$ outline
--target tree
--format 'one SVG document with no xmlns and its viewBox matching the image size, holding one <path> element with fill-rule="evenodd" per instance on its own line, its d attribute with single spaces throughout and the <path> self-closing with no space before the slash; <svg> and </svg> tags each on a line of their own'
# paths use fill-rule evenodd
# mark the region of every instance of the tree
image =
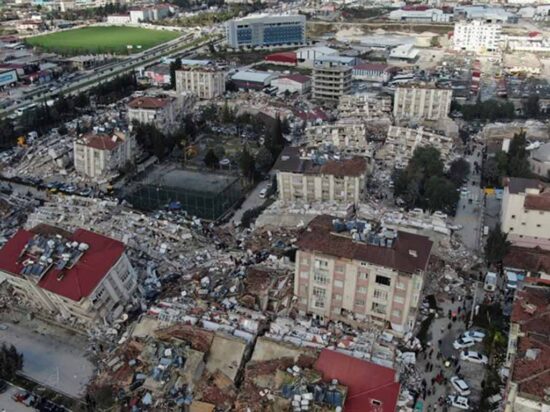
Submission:
<svg viewBox="0 0 550 412">
<path fill-rule="evenodd" d="M 233 111 L 229 108 L 227 100 L 226 100 L 222 109 L 221 120 L 224 123 L 231 123 L 234 121 L 235 117 Z"/>
<path fill-rule="evenodd" d="M 216 168 L 218 164 L 219 160 L 219 159 L 214 152 L 213 149 L 209 149 L 206 154 L 204 158 L 204 162 L 208 168 Z"/>
<path fill-rule="evenodd" d="M 524 109 L 526 117 L 531 118 L 535 118 L 539 116 L 540 112 L 539 100 L 539 96 L 535 94 L 531 94 L 525 102 Z"/>
<path fill-rule="evenodd" d="M 226 153 L 223 145 L 219 144 L 220 145 L 215 146 L 213 150 L 214 150 L 214 154 L 220 159 L 224 158 Z"/>
<path fill-rule="evenodd" d="M 173 90 L 176 86 L 176 71 L 180 69 L 182 64 L 182 63 L 180 58 L 176 58 L 173 62 L 171 62 L 169 66 L 170 72 L 170 86 Z"/>
<path fill-rule="evenodd" d="M 270 169 L 273 164 L 273 157 L 271 152 L 264 146 L 265 147 L 261 147 L 256 155 L 256 162 L 255 160 L 256 165 L 261 172 L 266 173 Z"/>
<path fill-rule="evenodd" d="M 407 168 L 420 172 L 424 180 L 425 179 L 431 176 L 439 176 L 443 174 L 443 164 L 439 150 L 432 146 L 425 146 L 416 148 L 410 161 Z"/>
<path fill-rule="evenodd" d="M 450 166 L 449 171 L 449 179 L 457 186 L 462 185 L 464 181 L 468 176 L 470 172 L 470 164 L 464 158 L 460 158 L 453 161 Z"/>
<path fill-rule="evenodd" d="M 4 342 L 0 348 L 0 378 L 6 379 L 10 380 L 14 378 L 17 371 L 22 369 L 23 365 L 23 355 L 18 353 L 15 347 L 12 345 L 8 347 Z"/>
<path fill-rule="evenodd" d="M 248 150 L 247 146 L 245 146 L 239 157 L 239 165 L 241 172 L 246 179 L 252 180 L 254 176 L 255 168 L 255 163 L 254 159 Z"/>
<path fill-rule="evenodd" d="M 500 264 L 506 255 L 510 247 L 510 243 L 507 239 L 507 234 L 502 232 L 499 224 L 497 224 L 489 233 L 485 247 L 485 258 L 488 264 Z"/>
<path fill-rule="evenodd" d="M 508 154 L 507 171 L 508 176 L 513 177 L 530 177 L 531 175 L 528 158 L 528 153 L 526 149 L 527 143 L 525 132 L 521 131 L 520 133 L 516 133 L 510 143 Z"/>
<path fill-rule="evenodd" d="M 432 176 L 426 183 L 424 200 L 426 204 L 426 208 L 432 211 L 441 210 L 447 213 L 454 213 L 455 207 L 458 201 L 459 195 L 453 182 L 443 177 L 437 176 Z"/>
</svg>

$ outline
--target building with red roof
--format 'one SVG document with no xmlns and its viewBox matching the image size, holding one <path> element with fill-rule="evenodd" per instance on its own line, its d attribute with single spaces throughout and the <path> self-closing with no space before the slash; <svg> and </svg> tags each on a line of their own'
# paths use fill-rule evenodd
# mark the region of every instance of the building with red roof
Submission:
<svg viewBox="0 0 550 412">
<path fill-rule="evenodd" d="M 548 391 L 550 387 L 550 285 L 544 282 L 538 282 L 538 284 L 525 285 L 522 290 L 517 291 L 512 310 L 506 364 L 510 370 L 506 393 L 506 410 L 519 410 L 540 411 L 547 410 L 550 406 Z"/>
<path fill-rule="evenodd" d="M 299 74 L 290 74 L 281 76 L 276 79 L 272 80 L 271 86 L 278 88 L 278 91 L 284 93 L 284 92 L 304 94 L 310 92 L 312 83 L 310 76 Z"/>
<path fill-rule="evenodd" d="M 88 324 L 100 319 L 114 319 L 122 313 L 125 303 L 131 300 L 137 286 L 136 275 L 125 253 L 125 245 L 121 242 L 85 229 L 78 229 L 73 233 L 47 225 L 40 225 L 30 230 L 20 229 L 0 250 L 0 278 L 4 278 L 14 288 L 14 293 L 28 302 L 53 315 L 60 315 L 65 319 L 74 318 L 81 322 Z"/>
<path fill-rule="evenodd" d="M 294 52 L 280 52 L 278 53 L 274 53 L 267 56 L 265 58 L 266 63 L 269 63 L 278 65 L 282 65 L 297 66 L 297 54 Z"/>
<path fill-rule="evenodd" d="M 176 124 L 176 119 L 179 111 L 176 98 L 172 97 L 160 97 L 142 96 L 135 98 L 128 103 L 128 119 L 129 123 L 136 122 L 144 124 L 153 124 L 158 130 L 172 130 Z"/>
<path fill-rule="evenodd" d="M 134 162 L 136 146 L 135 139 L 130 135 L 119 132 L 116 132 L 111 135 L 106 134 L 88 133 L 75 140 L 74 145 L 74 164 L 76 171 L 92 178 L 105 177 L 123 167 L 129 162 Z"/>
<path fill-rule="evenodd" d="M 330 380 L 337 379 L 340 384 L 347 386 L 347 394 L 343 411 L 348 412 L 395 412 L 400 390 L 400 385 L 397 378 L 397 374 L 395 370 L 328 349 L 323 349 L 313 368 L 322 373 L 324 380 Z"/>
</svg>

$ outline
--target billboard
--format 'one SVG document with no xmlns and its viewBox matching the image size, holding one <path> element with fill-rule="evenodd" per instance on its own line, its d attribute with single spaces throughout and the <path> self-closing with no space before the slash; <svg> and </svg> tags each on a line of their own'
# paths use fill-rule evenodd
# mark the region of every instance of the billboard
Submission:
<svg viewBox="0 0 550 412">
<path fill-rule="evenodd" d="M 10 70 L 6 71 L 0 72 L 0 87 L 2 87 L 9 84 L 17 82 L 18 78 L 17 75 L 16 70 Z"/>
</svg>

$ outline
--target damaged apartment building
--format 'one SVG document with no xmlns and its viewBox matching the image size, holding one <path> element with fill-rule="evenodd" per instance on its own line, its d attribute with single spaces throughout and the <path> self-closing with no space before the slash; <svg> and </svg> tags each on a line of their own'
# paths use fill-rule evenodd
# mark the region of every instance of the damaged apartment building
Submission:
<svg viewBox="0 0 550 412">
<path fill-rule="evenodd" d="M 383 160 L 388 166 L 400 168 L 406 167 L 414 152 L 417 147 L 433 146 L 440 151 L 442 160 L 446 163 L 450 162 L 453 152 L 453 138 L 444 135 L 421 126 L 415 128 L 409 127 L 390 126 L 384 146 L 377 152 L 377 158 Z"/>
<path fill-rule="evenodd" d="M 331 124 L 324 124 L 307 128 L 305 132 L 306 140 L 306 146 L 309 148 L 316 148 L 325 147 L 349 155 L 357 155 L 372 159 L 373 149 L 369 145 L 367 138 L 367 129 L 364 121 L 357 119 L 343 119 Z"/>
<path fill-rule="evenodd" d="M 331 158 L 327 155 L 308 154 L 304 150 L 297 147 L 286 147 L 281 154 L 273 167 L 277 172 L 277 179 L 279 199 L 284 202 L 293 202 L 297 201 L 310 202 L 318 201 L 325 202 L 334 202 L 347 204 L 352 203 L 358 203 L 362 197 L 366 182 L 367 168 L 367 161 L 361 157 L 341 158 L 337 159 Z"/>
<path fill-rule="evenodd" d="M 294 294 L 298 297 L 298 308 L 301 314 L 309 314 L 323 321 L 333 320 L 347 322 L 351 319 L 385 327 L 389 324 L 394 331 L 401 334 L 414 330 L 424 279 L 433 244 L 427 237 L 405 232 L 382 228 L 376 231 L 370 223 L 356 220 L 350 221 L 343 221 L 328 215 L 320 215 L 313 219 L 298 239 L 295 272 Z"/>
<path fill-rule="evenodd" d="M 137 276 L 125 252 L 125 245 L 121 242 L 87 230 L 79 229 L 71 233 L 55 227 L 42 224 L 30 230 L 20 229 L 0 250 L 0 279 L 5 280 L 13 287 L 15 295 L 23 299 L 28 306 L 33 306 L 38 310 L 67 319 L 73 318 L 83 324 L 91 324 L 104 320 L 111 321 L 117 318 L 124 312 L 126 304 L 130 303 L 137 288 Z"/>
<path fill-rule="evenodd" d="M 357 95 L 345 95 L 340 97 L 337 109 L 338 109 L 339 118 L 356 117 L 363 119 L 368 119 L 386 117 L 390 117 L 392 110 L 391 101 L 391 97 L 387 95 L 361 94 Z"/>
</svg>

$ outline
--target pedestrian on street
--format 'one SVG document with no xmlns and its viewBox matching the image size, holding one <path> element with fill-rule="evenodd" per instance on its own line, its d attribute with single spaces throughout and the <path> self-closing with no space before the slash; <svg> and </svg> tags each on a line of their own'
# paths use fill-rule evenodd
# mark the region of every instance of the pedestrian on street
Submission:
<svg viewBox="0 0 550 412">
<path fill-rule="evenodd" d="M 429 353 L 429 357 L 431 358 L 433 354 L 433 348 L 432 348 Z"/>
<path fill-rule="evenodd" d="M 442 341 L 440 338 L 438 341 L 438 345 L 441 346 L 442 342 Z M 442 332 L 443 334 L 443 329 Z"/>
<path fill-rule="evenodd" d="M 460 372 L 461 368 L 460 364 L 459 366 L 456 367 L 456 374 L 458 374 Z"/>
<path fill-rule="evenodd" d="M 455 299 L 453 295 L 451 298 L 452 305 L 453 304 L 455 303 Z"/>
<path fill-rule="evenodd" d="M 458 314 L 462 313 L 461 312 L 461 308 L 459 305 L 457 309 Z"/>
<path fill-rule="evenodd" d="M 431 384 L 433 387 L 435 380 L 435 379 L 433 376 L 431 379 Z"/>
<path fill-rule="evenodd" d="M 434 370 L 433 369 L 434 365 L 432 364 L 430 364 L 430 372 Z"/>
</svg>

